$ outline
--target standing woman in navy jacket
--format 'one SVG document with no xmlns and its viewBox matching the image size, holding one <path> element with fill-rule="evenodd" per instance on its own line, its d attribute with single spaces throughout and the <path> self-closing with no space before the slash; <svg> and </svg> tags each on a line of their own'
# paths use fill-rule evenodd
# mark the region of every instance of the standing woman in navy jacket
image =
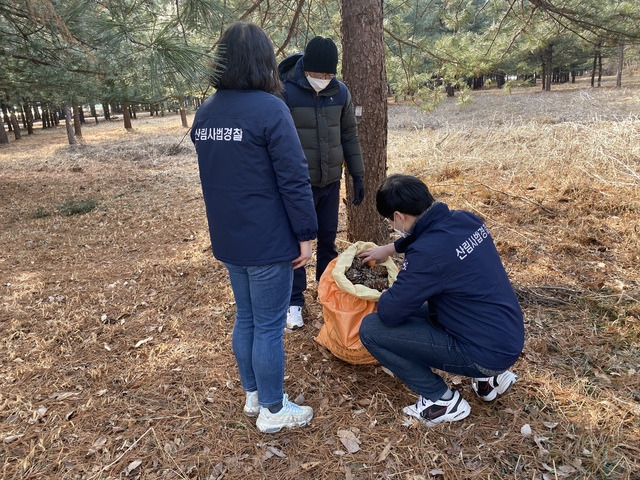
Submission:
<svg viewBox="0 0 640 480">
<path fill-rule="evenodd" d="M 311 257 L 311 241 L 316 238 L 317 226 L 307 164 L 289 109 L 275 94 L 282 90 L 272 44 L 264 32 L 255 24 L 236 22 L 226 30 L 219 42 L 218 60 L 210 82 L 218 90 L 197 111 L 190 135 L 196 148 L 213 254 L 228 270 L 237 308 L 232 343 L 243 388 L 246 392 L 244 411 L 248 416 L 257 416 L 256 425 L 260 431 L 270 433 L 286 428 L 305 426 L 313 418 L 313 410 L 308 406 L 301 406 L 289 401 L 283 387 L 285 360 L 283 337 L 294 269 L 304 266 Z"/>
</svg>

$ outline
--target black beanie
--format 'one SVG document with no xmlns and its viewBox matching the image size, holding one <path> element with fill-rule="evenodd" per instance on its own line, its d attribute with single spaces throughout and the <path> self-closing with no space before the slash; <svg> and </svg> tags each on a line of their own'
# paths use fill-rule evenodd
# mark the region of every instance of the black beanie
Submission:
<svg viewBox="0 0 640 480">
<path fill-rule="evenodd" d="M 320 36 L 315 36 L 307 45 L 304 53 L 303 62 L 304 71 L 335 74 L 337 73 L 338 53 L 336 45 L 330 38 L 324 38 Z"/>
</svg>

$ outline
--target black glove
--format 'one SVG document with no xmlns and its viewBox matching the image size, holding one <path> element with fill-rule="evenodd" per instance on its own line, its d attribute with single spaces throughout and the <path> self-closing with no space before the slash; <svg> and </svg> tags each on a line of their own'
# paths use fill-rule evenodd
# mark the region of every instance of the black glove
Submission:
<svg viewBox="0 0 640 480">
<path fill-rule="evenodd" d="M 363 182 L 363 178 L 360 176 L 353 176 L 353 205 L 357 206 L 363 201 L 365 193 Z"/>
</svg>

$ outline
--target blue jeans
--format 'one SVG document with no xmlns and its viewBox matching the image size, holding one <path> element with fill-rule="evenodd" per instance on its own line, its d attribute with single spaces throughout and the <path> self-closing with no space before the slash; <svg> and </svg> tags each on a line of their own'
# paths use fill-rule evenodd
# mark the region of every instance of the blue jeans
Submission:
<svg viewBox="0 0 640 480">
<path fill-rule="evenodd" d="M 337 234 L 340 194 L 340 180 L 323 187 L 312 186 L 312 190 L 318 225 L 316 252 L 316 269 L 315 276 L 317 282 L 329 263 L 338 256 L 335 242 Z M 294 306 L 304 306 L 305 301 L 303 293 L 307 287 L 305 267 L 295 269 L 290 304 Z"/>
<path fill-rule="evenodd" d="M 272 406 L 282 401 L 284 390 L 283 386 L 284 380 L 285 358 L 283 337 L 292 283 L 292 270 L 291 261 L 260 266 L 239 266 L 226 263 L 236 304 L 236 318 L 232 338 L 232 345 L 239 371 L 243 389 L 247 391 L 258 391 L 258 400 L 261 406 Z"/>
<path fill-rule="evenodd" d="M 364 346 L 381 364 L 392 372 L 413 391 L 432 401 L 440 399 L 449 388 L 441 377 L 434 372 L 433 368 L 447 372 L 474 378 L 492 376 L 481 371 L 472 359 L 465 355 L 460 342 L 444 330 L 434 319 L 429 317 L 428 308 L 425 303 L 407 322 L 397 326 L 386 326 L 375 312 L 364 317 L 359 332 L 360 338 Z M 502 372 L 488 372 L 495 374 Z"/>
</svg>

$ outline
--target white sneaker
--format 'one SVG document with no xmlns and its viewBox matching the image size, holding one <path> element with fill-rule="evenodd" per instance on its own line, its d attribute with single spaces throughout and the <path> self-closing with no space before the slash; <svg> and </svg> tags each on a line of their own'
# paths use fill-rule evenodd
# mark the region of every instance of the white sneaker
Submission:
<svg viewBox="0 0 640 480">
<path fill-rule="evenodd" d="M 465 418 L 470 414 L 471 408 L 467 401 L 463 399 L 458 391 L 454 390 L 453 398 L 449 400 L 440 400 L 433 402 L 421 396 L 418 399 L 415 405 L 411 405 L 404 408 L 403 412 L 407 415 L 415 417 L 421 420 L 425 425 L 430 427 L 445 421 L 451 422 L 461 420 Z"/>
<path fill-rule="evenodd" d="M 286 328 L 291 330 L 295 330 L 303 327 L 304 325 L 302 314 L 302 306 L 290 306 L 287 312 Z"/>
<path fill-rule="evenodd" d="M 518 377 L 512 372 L 508 370 L 494 377 L 472 378 L 472 387 L 475 393 L 486 402 L 489 402 L 494 400 L 509 390 Z"/>
<path fill-rule="evenodd" d="M 250 417 L 255 417 L 259 415 L 260 411 L 260 406 L 258 402 L 258 391 L 248 392 L 247 390 L 245 404 L 243 409 L 245 414 Z"/>
<path fill-rule="evenodd" d="M 309 406 L 300 406 L 295 403 L 288 401 L 288 396 L 286 393 L 283 398 L 283 406 L 281 410 L 276 413 L 271 413 L 267 407 L 260 407 L 260 412 L 256 422 L 257 429 L 264 433 L 275 433 L 280 431 L 283 427 L 290 428 L 302 427 L 308 424 L 313 417 L 313 409 Z"/>
</svg>

